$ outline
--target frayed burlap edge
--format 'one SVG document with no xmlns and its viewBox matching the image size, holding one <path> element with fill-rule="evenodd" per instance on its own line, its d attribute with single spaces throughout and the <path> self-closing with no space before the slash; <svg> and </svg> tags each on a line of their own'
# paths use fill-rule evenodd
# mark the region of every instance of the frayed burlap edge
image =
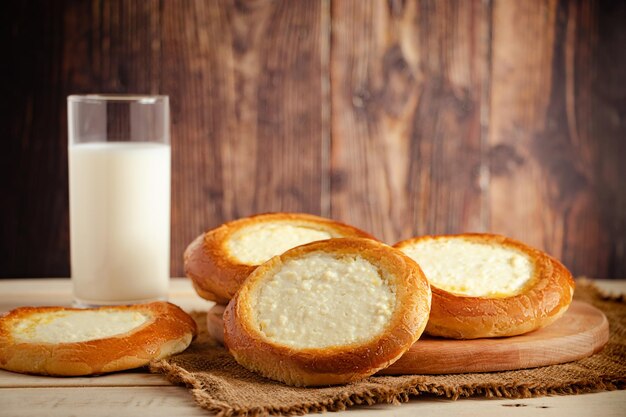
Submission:
<svg viewBox="0 0 626 417">
<path fill-rule="evenodd" d="M 204 384 L 182 367 L 161 360 L 151 363 L 150 372 L 164 374 L 167 379 L 174 384 L 188 386 L 195 400 L 198 405 L 219 417 L 243 416 L 292 415 L 301 415 L 314 412 L 342 411 L 354 405 L 397 404 L 409 401 L 411 397 L 428 395 L 455 400 L 460 398 L 475 397 L 512 399 L 527 398 L 551 395 L 567 395 L 626 389 L 626 376 L 620 379 L 602 378 L 593 378 L 581 384 L 571 384 L 534 387 L 513 385 L 495 386 L 491 384 L 468 384 L 446 389 L 434 384 L 422 384 L 420 375 L 399 386 L 340 393 L 335 397 L 322 402 L 301 403 L 297 406 L 281 407 L 234 407 L 227 403 L 214 399 L 206 393 Z M 590 279 L 584 277 L 577 279 L 577 286 L 584 287 L 600 300 L 625 303 L 626 298 L 625 294 L 613 294 L 603 291 Z"/>
</svg>

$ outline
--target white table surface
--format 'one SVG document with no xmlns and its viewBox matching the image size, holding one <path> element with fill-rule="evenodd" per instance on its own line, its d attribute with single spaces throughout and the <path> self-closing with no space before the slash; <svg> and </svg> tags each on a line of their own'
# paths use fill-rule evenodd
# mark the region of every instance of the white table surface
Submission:
<svg viewBox="0 0 626 417">
<path fill-rule="evenodd" d="M 133 371 L 96 377 L 60 378 L 32 376 L 0 371 L 0 416 L 202 416 L 211 414 L 195 404 L 187 388 L 172 385 L 160 375 L 149 374 L 145 371 Z M 332 414 L 352 417 L 367 416 L 413 416 L 418 414 L 422 417 L 447 415 L 462 416 L 568 416 L 600 416 L 605 417 L 626 415 L 626 390 L 579 395 L 557 396 L 510 400 L 490 399 L 462 399 L 455 401 L 431 398 L 417 398 L 398 406 L 394 405 L 358 406 L 347 411 Z M 69 279 L 11 279 L 0 281 L 0 312 L 27 305 L 71 305 L 71 285 Z M 207 310 L 213 304 L 198 297 L 187 279 L 172 279 L 169 300 L 187 310 Z M 626 280 L 613 281 L 598 280 L 599 287 L 615 293 L 626 293 Z"/>
</svg>

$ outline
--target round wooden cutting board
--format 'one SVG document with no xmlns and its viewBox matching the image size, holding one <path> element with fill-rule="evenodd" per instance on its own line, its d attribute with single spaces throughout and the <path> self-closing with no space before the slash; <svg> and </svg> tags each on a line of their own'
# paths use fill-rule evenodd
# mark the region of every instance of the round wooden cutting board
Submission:
<svg viewBox="0 0 626 417">
<path fill-rule="evenodd" d="M 378 373 L 388 375 L 417 374 L 438 374 L 500 371 L 530 368 L 569 362 L 587 357 L 601 350 L 609 339 L 609 330 L 607 318 L 601 311 L 584 302 L 574 301 L 564 316 L 548 327 L 523 335 L 504 338 L 493 338 L 469 340 L 453 340 L 423 336 L 396 363 Z M 223 326 L 222 317 L 224 306 L 216 305 L 208 313 L 207 327 L 210 334 L 218 340 L 223 342 Z"/>
</svg>

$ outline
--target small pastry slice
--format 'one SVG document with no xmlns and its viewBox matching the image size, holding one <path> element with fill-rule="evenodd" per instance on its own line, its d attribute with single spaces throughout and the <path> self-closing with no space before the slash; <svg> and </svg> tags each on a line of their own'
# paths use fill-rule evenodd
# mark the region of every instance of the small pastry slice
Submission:
<svg viewBox="0 0 626 417">
<path fill-rule="evenodd" d="M 0 369 L 23 373 L 56 376 L 79 376 L 99 374 L 130 369 L 147 365 L 151 360 L 160 359 L 183 351 L 188 347 L 197 331 L 195 320 L 174 304 L 163 302 L 127 306 L 103 307 L 89 309 L 80 309 L 60 307 L 23 307 L 12 310 L 0 319 Z"/>
<path fill-rule="evenodd" d="M 300 245 L 329 238 L 356 237 L 374 239 L 371 235 L 354 227 L 325 218 L 307 214 L 295 213 L 269 213 L 244 218 L 226 223 L 197 237 L 187 248 L 184 254 L 184 267 L 186 276 L 190 278 L 197 293 L 203 298 L 225 304 L 229 301 L 249 274 L 259 265 L 273 257 L 287 250 Z"/>
<path fill-rule="evenodd" d="M 428 319 L 431 296 L 429 285 L 419 266 L 401 252 L 381 243 L 366 239 L 345 238 L 320 241 L 297 247 L 271 259 L 257 268 L 248 278 L 226 308 L 224 315 L 224 342 L 231 353 L 240 364 L 269 378 L 297 386 L 314 386 L 345 383 L 362 379 L 388 366 L 402 356 L 421 335 Z"/>
<path fill-rule="evenodd" d="M 560 262 L 543 252 L 504 236 L 489 234 L 458 234 L 460 235 L 424 236 L 403 241 L 393 245 L 418 262 L 430 282 L 432 290 L 432 307 L 426 333 L 435 336 L 458 339 L 468 339 L 511 336 L 522 334 L 547 326 L 563 315 L 571 303 L 575 285 L 571 274 Z"/>
</svg>

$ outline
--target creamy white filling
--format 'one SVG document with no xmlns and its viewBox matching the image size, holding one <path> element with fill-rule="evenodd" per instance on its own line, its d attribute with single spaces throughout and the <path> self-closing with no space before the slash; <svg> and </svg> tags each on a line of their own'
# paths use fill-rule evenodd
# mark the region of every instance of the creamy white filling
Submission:
<svg viewBox="0 0 626 417">
<path fill-rule="evenodd" d="M 509 296 L 518 293 L 530 279 L 533 275 L 534 267 L 529 257 L 524 253 L 513 248 L 483 243 L 475 242 L 460 238 L 441 238 L 434 240 L 427 240 L 402 248 L 405 253 L 419 264 L 431 284 L 446 291 L 469 296 Z"/>
<path fill-rule="evenodd" d="M 16 323 L 13 330 L 16 337 L 23 341 L 39 343 L 63 343 L 80 342 L 106 338 L 125 333 L 142 325 L 148 320 L 148 316 L 137 311 L 63 311 L 44 313 L 38 313 Z"/>
<path fill-rule="evenodd" d="M 274 256 L 279 255 L 288 250 L 297 246 L 316 241 L 329 239 L 333 236 L 329 232 L 291 223 L 283 221 L 283 222 L 264 223 L 251 225 L 243 228 L 232 235 L 226 244 L 227 250 L 239 261 L 244 264 L 251 265 L 258 265 L 265 262 Z"/>
<path fill-rule="evenodd" d="M 257 285 L 252 294 L 252 309 L 257 328 L 271 340 L 294 348 L 319 348 L 357 343 L 369 340 L 376 335 L 381 333 L 389 322 L 395 307 L 394 289 L 376 267 L 361 257 L 340 258 L 324 253 L 313 253 L 301 258 L 289 260 L 283 264 L 278 272 Z"/>
</svg>

